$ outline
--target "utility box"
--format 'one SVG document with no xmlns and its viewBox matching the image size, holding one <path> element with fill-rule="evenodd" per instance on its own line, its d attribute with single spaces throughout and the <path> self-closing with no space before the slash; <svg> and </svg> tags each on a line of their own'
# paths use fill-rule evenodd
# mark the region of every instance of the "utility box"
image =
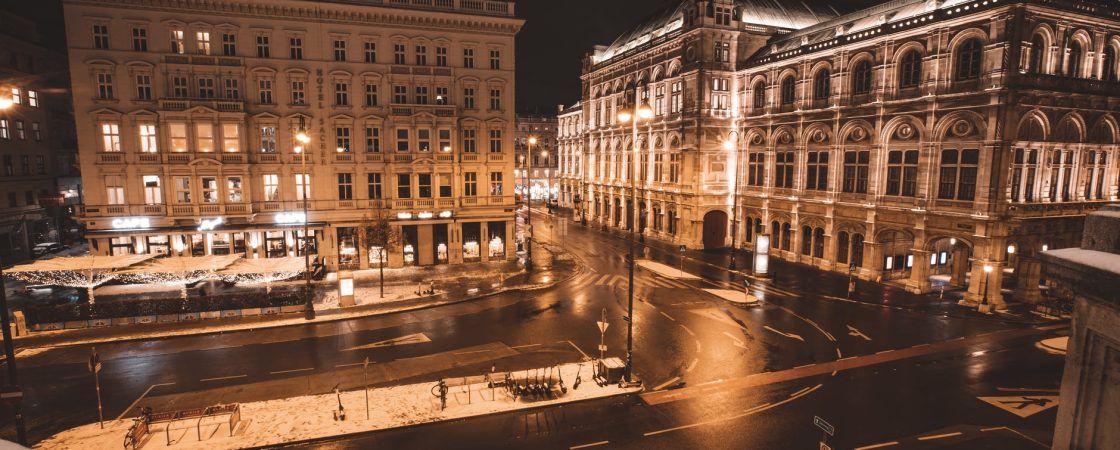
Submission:
<svg viewBox="0 0 1120 450">
<path fill-rule="evenodd" d="M 339 295 L 339 299 L 340 307 L 346 307 L 355 306 L 354 285 L 353 275 L 351 271 L 338 271 Z"/>
<path fill-rule="evenodd" d="M 605 381 L 606 384 L 614 384 L 619 382 L 623 377 L 625 369 L 625 364 L 619 357 L 610 357 L 598 361 L 597 376 Z"/>
<path fill-rule="evenodd" d="M 18 311 L 14 311 L 12 318 L 13 336 L 23 336 L 27 334 L 26 318 L 22 311 L 16 310 Z"/>
</svg>

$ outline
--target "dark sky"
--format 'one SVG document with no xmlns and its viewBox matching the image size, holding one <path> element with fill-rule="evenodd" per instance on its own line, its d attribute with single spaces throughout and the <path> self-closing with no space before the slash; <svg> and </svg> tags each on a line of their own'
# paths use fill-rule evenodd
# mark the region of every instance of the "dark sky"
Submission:
<svg viewBox="0 0 1120 450">
<path fill-rule="evenodd" d="M 517 107 L 519 111 L 549 113 L 555 111 L 557 104 L 569 105 L 578 100 L 580 91 L 579 77 L 582 56 L 597 44 L 608 44 L 625 31 L 668 2 L 680 0 L 516 0 L 516 11 L 526 22 L 517 39 Z M 16 1 L 0 1 L 0 8 L 7 9 L 37 21 L 47 45 L 56 48 L 65 47 L 62 25 L 60 0 Z"/>
</svg>

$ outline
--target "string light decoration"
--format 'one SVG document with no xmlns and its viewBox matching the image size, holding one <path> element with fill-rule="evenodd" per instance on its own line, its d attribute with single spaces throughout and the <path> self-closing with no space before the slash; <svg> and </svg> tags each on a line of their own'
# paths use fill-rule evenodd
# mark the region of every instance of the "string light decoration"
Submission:
<svg viewBox="0 0 1120 450">
<path fill-rule="evenodd" d="M 187 286 L 197 282 L 220 279 L 216 273 L 242 258 L 238 255 L 219 255 L 217 256 L 180 257 L 170 257 L 155 259 L 143 265 L 124 271 L 119 272 L 120 277 L 130 282 L 180 287 L 181 300 L 187 301 Z"/>
<path fill-rule="evenodd" d="M 5 275 L 29 284 L 60 286 L 86 290 L 91 304 L 95 302 L 94 288 L 119 277 L 117 270 L 136 265 L 153 258 L 157 255 L 135 255 L 60 257 L 35 261 L 31 263 L 15 266 L 4 271 Z"/>
<path fill-rule="evenodd" d="M 246 285 L 265 285 L 266 294 L 270 294 L 273 282 L 291 279 L 303 273 L 305 269 L 305 263 L 301 257 L 286 257 L 282 258 L 256 259 L 243 259 L 218 272 L 218 276 L 225 282 Z"/>
</svg>

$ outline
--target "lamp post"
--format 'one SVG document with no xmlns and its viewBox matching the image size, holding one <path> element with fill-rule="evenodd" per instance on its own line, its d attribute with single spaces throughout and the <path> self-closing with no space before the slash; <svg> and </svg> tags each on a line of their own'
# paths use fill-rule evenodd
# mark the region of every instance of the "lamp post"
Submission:
<svg viewBox="0 0 1120 450">
<path fill-rule="evenodd" d="M 302 249 L 304 254 L 305 264 L 305 320 L 312 320 L 316 317 L 312 300 L 312 293 L 309 248 L 309 218 L 308 193 L 310 179 L 307 173 L 306 166 L 307 152 L 305 147 L 312 141 L 306 130 L 304 115 L 299 116 L 300 125 L 295 138 L 301 144 L 294 148 L 295 153 L 300 154 L 302 186 L 301 190 L 303 215 L 303 224 Z"/>
<path fill-rule="evenodd" d="M 551 193 L 552 179 L 551 166 L 549 158 L 549 152 L 546 150 L 541 152 L 541 156 L 544 160 L 544 167 L 546 172 L 545 200 L 546 211 L 551 213 Z"/>
<path fill-rule="evenodd" d="M 532 226 L 531 201 L 531 191 L 532 175 L 531 171 L 532 163 L 533 146 L 537 144 L 537 137 L 531 136 L 527 139 L 528 146 L 527 153 L 528 157 L 524 161 L 523 168 L 526 174 L 526 183 L 523 189 L 523 194 L 526 200 L 526 222 L 528 230 L 528 234 L 526 237 L 526 258 L 525 267 L 527 271 L 533 270 L 532 253 L 532 239 L 534 231 Z"/>
<path fill-rule="evenodd" d="M 990 273 L 993 271 L 993 267 L 989 264 L 986 264 L 982 267 L 985 274 L 984 280 L 982 301 L 978 308 L 979 312 L 984 313 L 990 313 L 991 306 L 988 302 L 989 278 Z"/>
<path fill-rule="evenodd" d="M 8 374 L 7 385 L 18 387 L 18 378 L 12 333 L 4 279 L 2 262 L 0 262 L 0 325 L 3 329 L 2 334 L 4 342 L 4 352 L 6 357 Z M 18 444 L 27 445 L 25 421 L 21 409 L 21 398 L 16 398 L 13 404 L 13 411 L 17 433 Z M 0 110 L 6 110 L 12 107 L 14 103 L 10 97 L 0 97 Z"/>
<path fill-rule="evenodd" d="M 723 143 L 724 150 L 735 152 L 735 175 L 732 181 L 733 185 L 731 192 L 733 203 L 731 214 L 731 249 L 730 260 L 728 268 L 733 271 L 737 268 L 736 258 L 737 252 L 738 218 L 739 182 L 741 165 L 738 150 L 738 142 L 739 134 L 738 130 L 732 130 L 728 135 L 727 139 Z"/>
<path fill-rule="evenodd" d="M 628 267 L 628 298 L 626 323 L 627 321 L 627 345 L 625 374 L 625 382 L 629 384 L 633 383 L 632 374 L 633 328 L 634 275 L 635 257 L 634 253 L 635 223 L 630 223 L 629 230 L 627 263 Z M 638 130 L 638 122 L 642 120 L 648 120 L 653 117 L 653 111 L 646 105 L 637 106 L 638 96 L 637 88 L 635 88 L 635 111 L 621 111 L 618 115 L 618 119 L 622 124 L 630 123 L 632 127 L 632 141 L 634 148 L 634 157 L 630 160 L 636 163 L 638 152 L 637 146 Z M 637 164 L 631 164 L 629 177 L 631 182 L 630 193 L 630 201 L 635 212 L 637 211 L 636 194 L 637 181 L 636 176 Z M 632 211 L 627 220 L 634 220 Z"/>
</svg>

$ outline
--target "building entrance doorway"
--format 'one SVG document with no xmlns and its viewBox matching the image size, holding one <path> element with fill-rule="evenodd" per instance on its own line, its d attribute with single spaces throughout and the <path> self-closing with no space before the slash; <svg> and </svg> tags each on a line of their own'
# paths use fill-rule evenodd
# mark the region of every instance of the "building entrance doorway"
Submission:
<svg viewBox="0 0 1120 450">
<path fill-rule="evenodd" d="M 714 210 L 705 214 L 703 221 L 703 242 L 705 249 L 722 248 L 726 245 L 726 241 L 728 221 L 728 216 L 724 211 L 718 210 Z"/>
</svg>

